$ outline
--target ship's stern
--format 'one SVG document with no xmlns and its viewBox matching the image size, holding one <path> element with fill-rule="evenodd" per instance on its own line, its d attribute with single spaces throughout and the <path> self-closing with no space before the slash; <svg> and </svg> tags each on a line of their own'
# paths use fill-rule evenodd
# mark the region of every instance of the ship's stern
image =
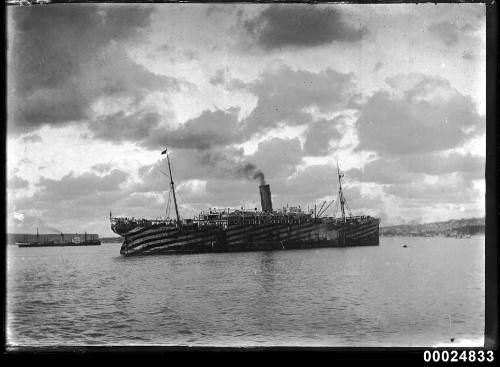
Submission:
<svg viewBox="0 0 500 367">
<path fill-rule="evenodd" d="M 348 246 L 379 246 L 379 227 L 380 219 L 376 218 L 370 217 L 358 223 L 348 223 L 342 230 L 340 234 L 340 244 Z"/>
</svg>

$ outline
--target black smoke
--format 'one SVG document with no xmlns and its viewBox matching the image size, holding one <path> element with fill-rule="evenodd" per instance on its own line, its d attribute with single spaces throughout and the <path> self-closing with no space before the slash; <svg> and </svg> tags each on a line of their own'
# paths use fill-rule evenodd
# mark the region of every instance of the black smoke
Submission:
<svg viewBox="0 0 500 367">
<path fill-rule="evenodd" d="M 243 178 L 250 180 L 258 180 L 261 186 L 266 183 L 264 174 L 255 164 L 241 160 L 238 160 L 235 156 L 230 156 L 226 153 L 222 152 L 209 151 L 204 153 L 200 158 L 202 164 L 210 166 L 234 177 Z"/>
<path fill-rule="evenodd" d="M 262 185 L 266 184 L 263 172 L 261 170 L 257 169 L 256 165 L 255 165 L 251 163 L 245 163 L 241 166 L 237 168 L 236 172 L 237 172 L 239 176 L 242 176 L 249 179 L 259 180 L 260 184 L 261 185 Z"/>
<path fill-rule="evenodd" d="M 31 232 L 37 230 L 42 233 L 62 233 L 58 228 L 52 227 L 48 225 L 39 217 L 23 213 L 22 218 L 15 218 L 14 221 L 17 227 L 22 227 L 22 230 Z"/>
</svg>

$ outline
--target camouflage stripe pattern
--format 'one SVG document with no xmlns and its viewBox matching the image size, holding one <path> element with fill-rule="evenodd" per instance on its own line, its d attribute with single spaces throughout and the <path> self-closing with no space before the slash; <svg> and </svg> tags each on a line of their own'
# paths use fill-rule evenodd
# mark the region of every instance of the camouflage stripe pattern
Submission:
<svg viewBox="0 0 500 367">
<path fill-rule="evenodd" d="M 379 245 L 379 219 L 371 218 L 359 223 L 349 223 L 338 225 L 330 223 L 316 221 L 303 223 L 274 223 L 230 226 L 224 229 L 216 227 L 203 227 L 179 228 L 172 226 L 159 226 L 137 227 L 122 235 L 125 239 L 120 252 L 124 256 L 160 253 L 190 253 L 213 252 L 252 251 L 280 249 L 350 246 L 363 245 Z"/>
</svg>

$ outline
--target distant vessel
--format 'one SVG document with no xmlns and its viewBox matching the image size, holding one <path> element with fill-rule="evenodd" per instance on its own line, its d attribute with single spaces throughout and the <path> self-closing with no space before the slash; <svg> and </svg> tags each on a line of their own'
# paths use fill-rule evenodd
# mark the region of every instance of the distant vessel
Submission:
<svg viewBox="0 0 500 367">
<path fill-rule="evenodd" d="M 337 164 L 339 188 L 336 204 L 340 203 L 341 218 L 322 216 L 334 201 L 324 208 L 325 202 L 317 212 L 316 208 L 305 213 L 300 207 L 285 207 L 276 211 L 272 207 L 270 185 L 263 183 L 259 186 L 261 202 L 261 211 L 221 209 L 223 210 L 211 209 L 201 212 L 196 218 L 180 220 L 168 152 L 164 150 L 161 154 L 166 154 L 168 165 L 171 188 L 175 207 L 176 219 L 155 220 L 120 217 L 113 217 L 110 212 L 111 229 L 124 238 L 120 253 L 125 256 L 153 254 L 162 254 L 280 250 L 308 248 L 379 245 L 379 219 L 371 216 L 352 216 L 343 193 L 341 180 L 343 176 Z M 350 212 L 346 217 L 345 208 Z"/>
<path fill-rule="evenodd" d="M 41 241 L 37 227 L 36 241 L 26 241 L 26 234 L 24 242 L 16 242 L 17 246 L 22 248 L 43 247 L 56 247 L 69 246 L 73 247 L 78 246 L 94 246 L 101 245 L 101 242 L 96 234 L 87 235 L 85 232 L 83 239 L 76 233 L 70 241 L 65 241 L 63 234 L 61 232 L 61 240 L 59 241 L 47 240 L 47 237 L 44 237 Z"/>
</svg>

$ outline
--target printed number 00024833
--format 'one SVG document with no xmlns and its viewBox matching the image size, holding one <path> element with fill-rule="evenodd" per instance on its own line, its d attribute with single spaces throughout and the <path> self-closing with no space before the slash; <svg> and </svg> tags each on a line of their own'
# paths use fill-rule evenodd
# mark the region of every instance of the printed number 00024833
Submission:
<svg viewBox="0 0 500 367">
<path fill-rule="evenodd" d="M 432 351 L 426 350 L 423 355 L 424 361 L 427 362 L 493 362 L 494 358 L 494 354 L 492 350 L 487 351 L 479 350 L 465 350 L 461 351 L 451 350 L 436 350 Z"/>
</svg>

